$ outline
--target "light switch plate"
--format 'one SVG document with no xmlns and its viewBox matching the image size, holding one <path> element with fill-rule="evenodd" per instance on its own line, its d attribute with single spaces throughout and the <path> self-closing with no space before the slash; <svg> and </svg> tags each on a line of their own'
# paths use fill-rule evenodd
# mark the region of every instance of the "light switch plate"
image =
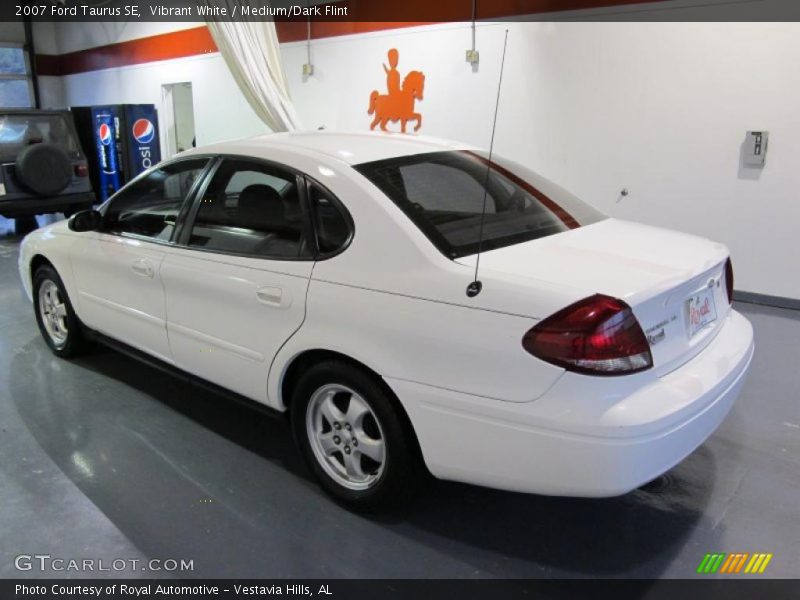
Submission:
<svg viewBox="0 0 800 600">
<path fill-rule="evenodd" d="M 769 131 L 748 131 L 743 152 L 743 161 L 744 165 L 754 167 L 764 167 L 768 143 Z"/>
</svg>

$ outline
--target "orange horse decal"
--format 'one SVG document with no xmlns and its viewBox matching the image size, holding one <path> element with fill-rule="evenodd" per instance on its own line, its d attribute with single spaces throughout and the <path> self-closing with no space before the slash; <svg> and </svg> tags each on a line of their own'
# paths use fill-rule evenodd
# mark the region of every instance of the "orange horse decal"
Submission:
<svg viewBox="0 0 800 600">
<path fill-rule="evenodd" d="M 368 114 L 375 116 L 370 126 L 371 131 L 379 123 L 382 130 L 387 131 L 386 125 L 390 121 L 395 122 L 399 120 L 401 124 L 401 131 L 406 134 L 406 125 L 409 120 L 417 121 L 413 131 L 419 131 L 422 121 L 422 114 L 414 112 L 415 100 L 423 100 L 424 80 L 424 74 L 419 71 L 412 71 L 407 74 L 401 86 L 399 73 L 396 68 L 399 56 L 396 49 L 391 49 L 388 53 L 390 68 L 384 67 L 387 77 L 388 94 L 382 96 L 376 89 L 371 93 Z"/>
</svg>

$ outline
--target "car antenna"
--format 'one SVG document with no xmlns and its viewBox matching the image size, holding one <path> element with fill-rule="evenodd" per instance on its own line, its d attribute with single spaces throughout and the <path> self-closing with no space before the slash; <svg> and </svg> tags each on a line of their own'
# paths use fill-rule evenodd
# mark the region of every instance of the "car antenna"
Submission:
<svg viewBox="0 0 800 600">
<path fill-rule="evenodd" d="M 476 296 L 481 292 L 483 284 L 478 278 L 479 266 L 483 240 L 484 223 L 486 211 L 486 204 L 488 191 L 487 189 L 492 162 L 493 149 L 497 118 L 507 44 L 508 34 L 509 29 L 505 29 L 505 33 L 499 80 L 498 84 L 496 102 L 486 171 L 483 188 L 483 199 L 479 233 L 478 249 L 475 266 L 474 279 L 466 288 L 466 295 L 471 298 Z"/>
</svg>

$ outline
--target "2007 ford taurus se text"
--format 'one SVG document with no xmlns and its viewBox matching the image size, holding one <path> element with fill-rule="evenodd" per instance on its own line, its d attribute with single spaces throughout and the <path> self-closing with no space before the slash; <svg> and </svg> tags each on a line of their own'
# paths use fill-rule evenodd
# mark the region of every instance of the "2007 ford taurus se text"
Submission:
<svg viewBox="0 0 800 600">
<path fill-rule="evenodd" d="M 517 491 L 574 496 L 610 496 L 624 493 L 657 477 L 687 456 L 714 431 L 734 404 L 753 354 L 753 328 L 731 306 L 733 275 L 726 247 L 702 238 L 609 218 L 524 167 L 454 143 L 385 134 L 322 133 L 272 135 L 194 149 L 143 173 L 99 208 L 29 234 L 23 242 L 18 267 L 45 341 L 59 357 L 74 355 L 88 338 L 107 342 L 287 415 L 303 454 L 327 492 L 354 506 L 371 507 L 403 495 L 417 470 L 426 467 L 436 477 Z M 479 250 L 479 286 L 473 279 Z"/>
</svg>

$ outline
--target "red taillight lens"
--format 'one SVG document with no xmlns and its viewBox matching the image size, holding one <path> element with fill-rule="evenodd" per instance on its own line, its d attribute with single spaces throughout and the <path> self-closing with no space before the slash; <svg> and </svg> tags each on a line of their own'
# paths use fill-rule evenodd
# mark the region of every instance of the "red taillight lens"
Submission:
<svg viewBox="0 0 800 600">
<path fill-rule="evenodd" d="M 88 174 L 88 169 L 86 165 L 81 164 L 77 164 L 75 165 L 74 166 L 74 172 L 77 177 L 86 177 Z"/>
<path fill-rule="evenodd" d="M 734 280 L 734 276 L 731 259 L 728 258 L 725 265 L 725 279 L 727 296 L 729 304 L 732 304 L 733 300 Z"/>
<path fill-rule="evenodd" d="M 623 375 L 645 370 L 653 366 L 652 357 L 647 339 L 631 309 L 624 301 L 598 294 L 575 303 L 545 319 L 528 331 L 522 339 L 524 349 L 538 358 L 573 371 L 597 375 Z"/>
</svg>

